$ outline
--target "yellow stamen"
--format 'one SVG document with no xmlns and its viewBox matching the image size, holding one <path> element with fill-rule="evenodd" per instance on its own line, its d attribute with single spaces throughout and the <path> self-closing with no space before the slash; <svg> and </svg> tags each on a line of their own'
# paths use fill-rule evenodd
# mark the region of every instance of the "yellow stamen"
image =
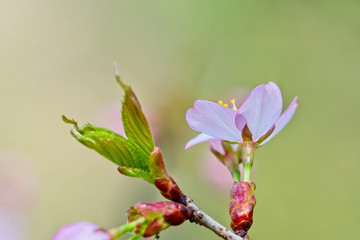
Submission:
<svg viewBox="0 0 360 240">
<path fill-rule="evenodd" d="M 219 105 L 223 105 L 224 104 L 222 100 L 219 100 L 218 103 Z"/>
<path fill-rule="evenodd" d="M 231 99 L 230 103 L 231 102 L 233 105 L 235 103 L 235 99 Z"/>
<path fill-rule="evenodd" d="M 226 107 L 230 106 L 227 104 L 222 105 L 225 107 Z"/>
</svg>

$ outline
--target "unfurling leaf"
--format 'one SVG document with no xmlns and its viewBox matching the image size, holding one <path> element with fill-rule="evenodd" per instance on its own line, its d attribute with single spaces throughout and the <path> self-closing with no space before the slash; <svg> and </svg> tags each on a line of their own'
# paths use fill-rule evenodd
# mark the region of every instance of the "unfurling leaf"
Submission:
<svg viewBox="0 0 360 240">
<path fill-rule="evenodd" d="M 183 195 L 173 179 L 167 174 L 160 149 L 155 146 L 148 122 L 141 108 L 140 104 L 130 86 L 122 82 L 116 68 L 115 75 L 117 80 L 125 92 L 124 99 L 122 103 L 122 120 L 126 136 L 119 135 L 110 130 L 89 124 L 79 127 L 76 121 L 68 118 L 63 115 L 62 118 L 64 122 L 74 125 L 74 129 L 70 132 L 76 139 L 84 145 L 96 151 L 103 156 L 119 166 L 118 171 L 122 174 L 131 177 L 142 178 L 150 183 L 155 185 L 160 191 L 163 196 L 174 201 L 179 201 Z"/>
<path fill-rule="evenodd" d="M 139 146 L 142 151 L 149 156 L 154 149 L 154 143 L 150 128 L 146 118 L 141 108 L 141 106 L 135 94 L 132 90 L 130 86 L 126 84 L 121 80 L 117 70 L 115 70 L 115 75 L 118 82 L 124 90 L 125 94 L 124 99 L 122 103 L 122 119 L 125 133 L 128 139 L 135 144 Z"/>
<path fill-rule="evenodd" d="M 143 171 L 149 172 L 148 163 L 148 156 L 135 145 L 128 140 L 110 130 L 103 128 L 94 126 L 90 124 L 87 124 L 79 128 L 75 120 L 67 121 L 69 119 L 64 116 L 65 121 L 63 122 L 74 124 L 74 129 L 70 132 L 77 140 L 86 146 L 96 151 L 104 157 L 118 165 L 118 166 L 130 168 L 139 169 Z"/>
<path fill-rule="evenodd" d="M 118 167 L 118 171 L 122 174 L 126 176 L 131 177 L 141 178 L 147 181 L 152 184 L 154 184 L 154 179 L 150 173 L 151 172 L 140 169 L 134 168 L 122 167 Z"/>
</svg>

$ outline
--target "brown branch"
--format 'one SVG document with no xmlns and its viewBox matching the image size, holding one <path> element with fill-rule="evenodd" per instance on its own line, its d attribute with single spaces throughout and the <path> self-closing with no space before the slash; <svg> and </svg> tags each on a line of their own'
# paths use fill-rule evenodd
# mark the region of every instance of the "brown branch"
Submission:
<svg viewBox="0 0 360 240">
<path fill-rule="evenodd" d="M 209 229 L 219 236 L 220 237 L 226 240 L 249 240 L 249 238 L 247 235 L 243 238 L 235 234 L 231 231 L 219 223 L 208 215 L 198 207 L 194 204 L 192 199 L 184 195 L 183 197 L 183 201 L 180 202 L 187 207 L 192 212 L 192 216 L 189 220 L 190 222 L 194 222 Z"/>
</svg>

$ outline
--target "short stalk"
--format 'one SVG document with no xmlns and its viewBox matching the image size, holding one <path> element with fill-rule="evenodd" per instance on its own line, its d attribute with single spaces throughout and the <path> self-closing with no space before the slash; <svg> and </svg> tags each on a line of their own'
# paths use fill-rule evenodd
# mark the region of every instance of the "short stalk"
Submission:
<svg viewBox="0 0 360 240">
<path fill-rule="evenodd" d="M 121 226 L 108 230 L 108 233 L 111 235 L 112 239 L 116 239 L 121 236 L 125 234 L 134 230 L 136 226 L 137 222 L 135 221 L 127 224 L 125 224 Z"/>
<path fill-rule="evenodd" d="M 142 236 L 134 235 L 132 236 L 125 240 L 136 240 L 140 238 Z"/>
<path fill-rule="evenodd" d="M 244 141 L 242 145 L 242 155 L 244 170 L 244 177 L 243 181 L 248 182 L 250 182 L 251 169 L 252 169 L 254 158 L 254 152 L 257 144 L 251 141 Z"/>
<path fill-rule="evenodd" d="M 252 166 L 252 164 L 246 163 L 244 163 L 244 177 L 243 181 L 248 182 L 250 182 L 250 178 Z"/>
</svg>

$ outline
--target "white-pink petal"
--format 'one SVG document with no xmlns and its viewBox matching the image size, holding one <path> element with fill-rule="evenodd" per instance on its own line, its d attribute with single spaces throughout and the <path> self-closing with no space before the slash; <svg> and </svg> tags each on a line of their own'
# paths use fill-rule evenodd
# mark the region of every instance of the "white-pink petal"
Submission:
<svg viewBox="0 0 360 240">
<path fill-rule="evenodd" d="M 240 132 L 241 131 L 242 131 L 245 126 L 247 122 L 245 118 L 241 113 L 237 113 L 236 117 L 235 118 L 235 122 L 236 126 Z"/>
<path fill-rule="evenodd" d="M 217 152 L 221 154 L 222 155 L 226 154 L 225 153 L 225 152 L 224 148 L 222 144 L 222 140 L 212 140 L 214 141 L 210 141 L 209 143 L 211 151 Z"/>
<path fill-rule="evenodd" d="M 247 125 L 253 136 L 253 141 L 256 141 L 268 131 L 269 131 L 279 117 L 281 113 L 282 109 L 282 97 L 281 92 L 277 84 L 270 82 L 265 85 L 263 84 L 258 86 L 254 89 L 252 91 L 244 102 L 239 108 L 238 113 L 242 115 L 246 120 Z"/>
<path fill-rule="evenodd" d="M 212 141 L 217 139 L 213 137 L 203 133 L 202 133 L 198 135 L 194 138 L 188 141 L 185 146 L 185 149 L 187 149 L 192 146 L 202 142 L 207 142 Z"/>
<path fill-rule="evenodd" d="M 296 96 L 285 111 L 283 113 L 276 122 L 275 124 L 275 128 L 271 135 L 263 141 L 260 145 L 260 146 L 266 143 L 284 128 L 292 118 L 298 105 L 297 104 L 297 96 Z"/>
<path fill-rule="evenodd" d="M 235 121 L 236 111 L 225 107 L 213 102 L 202 100 L 197 100 L 194 104 L 194 108 L 189 109 L 186 114 L 186 119 L 189 127 L 196 131 L 204 133 L 215 138 L 229 141 L 234 142 L 241 142 L 241 132 L 236 128 Z"/>
</svg>

